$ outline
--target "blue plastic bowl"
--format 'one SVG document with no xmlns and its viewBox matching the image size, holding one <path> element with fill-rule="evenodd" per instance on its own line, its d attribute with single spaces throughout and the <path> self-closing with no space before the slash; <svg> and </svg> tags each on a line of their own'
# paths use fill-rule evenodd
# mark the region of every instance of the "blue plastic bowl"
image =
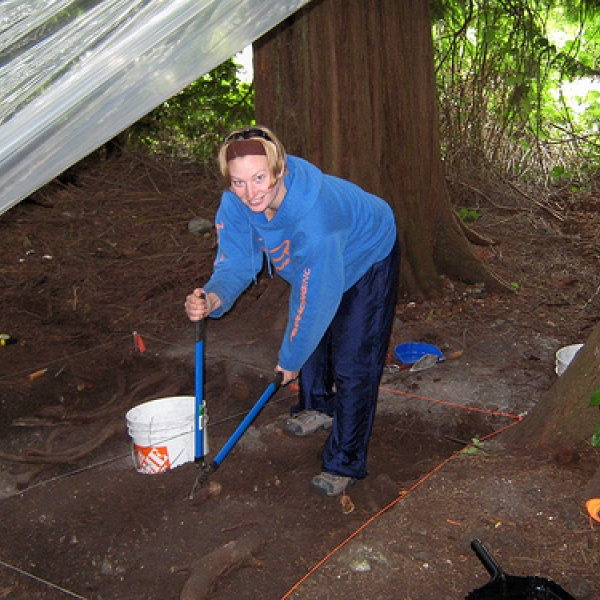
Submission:
<svg viewBox="0 0 600 600">
<path fill-rule="evenodd" d="M 395 353 L 397 359 L 404 364 L 413 364 L 427 354 L 432 354 L 438 356 L 440 360 L 444 360 L 444 356 L 440 349 L 433 345 L 424 343 L 408 342 L 396 346 Z"/>
</svg>

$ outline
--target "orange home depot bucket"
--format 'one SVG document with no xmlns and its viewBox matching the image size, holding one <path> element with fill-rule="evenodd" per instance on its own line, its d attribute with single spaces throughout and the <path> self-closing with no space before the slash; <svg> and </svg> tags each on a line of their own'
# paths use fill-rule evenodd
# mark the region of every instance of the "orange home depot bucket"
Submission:
<svg viewBox="0 0 600 600">
<path fill-rule="evenodd" d="M 151 401 L 130 409 L 126 414 L 126 420 L 129 434 L 133 441 L 133 456 L 136 469 L 139 473 L 152 474 L 160 473 L 195 460 L 194 451 L 195 435 L 194 431 L 195 411 L 195 399 L 192 395 L 163 398 Z"/>
</svg>

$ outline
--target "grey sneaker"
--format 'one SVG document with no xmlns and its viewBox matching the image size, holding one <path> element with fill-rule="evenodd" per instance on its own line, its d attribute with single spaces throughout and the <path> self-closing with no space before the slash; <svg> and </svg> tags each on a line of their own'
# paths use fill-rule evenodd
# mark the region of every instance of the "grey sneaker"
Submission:
<svg viewBox="0 0 600 600">
<path fill-rule="evenodd" d="M 285 429 L 290 433 L 296 436 L 301 437 L 309 435 L 322 429 L 327 430 L 332 428 L 333 418 L 324 413 L 313 410 L 305 410 L 288 419 L 285 425 Z"/>
<path fill-rule="evenodd" d="M 336 475 L 325 472 L 322 472 L 313 478 L 311 484 L 317 491 L 330 497 L 337 496 L 345 492 L 347 488 L 353 484 L 355 480 L 350 477 Z"/>
</svg>

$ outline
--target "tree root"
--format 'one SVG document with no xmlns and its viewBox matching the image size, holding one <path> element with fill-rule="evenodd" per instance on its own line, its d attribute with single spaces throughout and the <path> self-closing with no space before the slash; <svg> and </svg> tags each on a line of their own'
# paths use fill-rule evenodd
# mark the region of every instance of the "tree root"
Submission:
<svg viewBox="0 0 600 600">
<path fill-rule="evenodd" d="M 202 600 L 207 599 L 215 587 L 220 578 L 232 570 L 246 565 L 259 566 L 263 564 L 252 556 L 263 546 L 263 540 L 256 535 L 250 535 L 243 539 L 233 540 L 216 550 L 186 566 L 172 567 L 173 572 L 189 571 L 190 575 L 185 584 L 180 596 L 180 600 Z"/>
<path fill-rule="evenodd" d="M 50 466 L 46 464 L 40 464 L 34 466 L 23 472 L 15 476 L 15 485 L 17 490 L 23 490 L 28 488 L 33 480 L 37 478 L 41 473 L 50 468 Z"/>
<path fill-rule="evenodd" d="M 96 422 L 101 419 L 124 414 L 128 408 L 137 402 L 140 396 L 148 395 L 146 390 L 157 385 L 167 377 L 163 372 L 157 372 L 136 383 L 127 391 L 125 377 L 120 373 L 118 377 L 118 390 L 103 406 L 89 410 L 67 412 L 64 406 L 49 406 L 40 410 L 36 416 L 23 418 L 13 421 L 14 426 L 38 426 L 84 424 Z M 162 393 L 166 396 L 179 391 L 182 383 L 176 381 L 163 388 Z"/>
<path fill-rule="evenodd" d="M 125 432 L 125 424 L 120 420 L 109 423 L 103 427 L 98 435 L 85 443 L 60 452 L 44 450 L 40 450 L 33 448 L 26 448 L 22 450 L 22 454 L 16 455 L 5 453 L 0 453 L 0 460 L 20 463 L 37 464 L 70 464 L 82 458 L 100 446 L 108 439 L 116 434 Z"/>
<path fill-rule="evenodd" d="M 455 216 L 458 224 L 469 242 L 481 246 L 493 246 L 496 242 L 480 233 L 476 232 L 467 225 L 456 215 Z"/>
<path fill-rule="evenodd" d="M 517 193 L 534 204 L 560 222 L 564 222 L 564 217 L 554 210 L 540 202 L 528 194 L 524 192 L 513 183 L 507 179 L 503 178 L 506 184 L 510 187 Z"/>
<path fill-rule="evenodd" d="M 63 450 L 53 449 L 53 442 L 63 430 L 54 430 L 48 437 L 45 444 L 45 449 L 25 448 L 18 454 L 0 453 L 0 460 L 18 463 L 35 464 L 71 464 L 82 458 L 99 447 L 114 435 L 126 433 L 124 417 L 127 410 L 137 402 L 139 398 L 148 395 L 147 390 L 156 386 L 168 376 L 164 373 L 159 372 L 136 383 L 126 392 L 125 377 L 119 375 L 118 390 L 104 406 L 87 411 L 65 412 L 63 407 L 45 409 L 42 416 L 18 420 L 13 423 L 20 426 L 79 425 L 95 423 L 100 424 L 100 431 L 82 444 Z M 173 381 L 162 389 L 162 394 L 169 396 L 180 392 L 182 385 L 180 381 Z"/>
</svg>

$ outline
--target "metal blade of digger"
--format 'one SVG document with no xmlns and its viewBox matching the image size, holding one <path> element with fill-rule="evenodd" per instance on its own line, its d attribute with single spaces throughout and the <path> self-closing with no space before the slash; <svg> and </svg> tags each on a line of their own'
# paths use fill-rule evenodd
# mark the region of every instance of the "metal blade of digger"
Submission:
<svg viewBox="0 0 600 600">
<path fill-rule="evenodd" d="M 413 364 L 409 371 L 412 373 L 422 371 L 430 368 L 436 365 L 439 360 L 438 356 L 434 354 L 426 354 Z"/>
</svg>

